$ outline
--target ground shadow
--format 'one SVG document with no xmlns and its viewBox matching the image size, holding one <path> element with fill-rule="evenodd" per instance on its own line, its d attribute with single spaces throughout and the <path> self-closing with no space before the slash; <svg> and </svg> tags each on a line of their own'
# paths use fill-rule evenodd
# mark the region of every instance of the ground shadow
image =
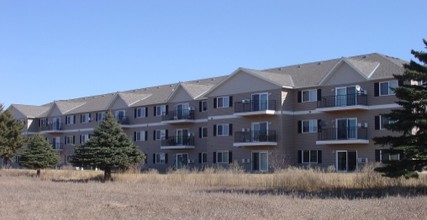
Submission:
<svg viewBox="0 0 427 220">
<path fill-rule="evenodd" d="M 218 189 L 206 190 L 203 192 L 212 193 L 234 193 L 238 194 L 263 195 L 292 196 L 293 197 L 307 199 L 317 198 L 324 199 L 332 199 L 336 198 L 341 199 L 364 199 L 383 198 L 391 196 L 412 197 L 423 196 L 427 196 L 427 186 L 415 187 L 396 186 L 396 187 L 377 188 L 369 189 L 337 189 L 331 190 L 313 191 L 313 192 L 298 190 L 276 189 Z"/>
</svg>

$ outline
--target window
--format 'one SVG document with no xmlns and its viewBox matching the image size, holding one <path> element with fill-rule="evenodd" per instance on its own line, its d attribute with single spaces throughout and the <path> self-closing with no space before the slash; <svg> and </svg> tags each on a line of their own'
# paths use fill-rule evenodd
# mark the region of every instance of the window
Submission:
<svg viewBox="0 0 427 220">
<path fill-rule="evenodd" d="M 401 156 L 402 153 L 398 151 L 394 151 L 387 149 L 383 150 L 375 150 L 375 155 L 377 163 L 378 162 L 393 161 L 400 160 Z"/>
<path fill-rule="evenodd" d="M 46 127 L 48 124 L 48 119 L 46 118 L 41 118 L 43 119 L 39 119 L 39 127 Z"/>
<path fill-rule="evenodd" d="M 398 81 L 394 80 L 390 81 L 384 82 L 380 82 L 379 85 L 379 92 L 380 96 L 394 95 L 395 93 L 393 89 L 397 87 L 398 85 Z"/>
<path fill-rule="evenodd" d="M 199 163 L 205 164 L 206 162 L 207 164 L 207 153 L 205 152 L 201 152 L 203 153 L 199 153 Z"/>
<path fill-rule="evenodd" d="M 147 108 L 145 107 L 139 107 L 141 108 L 136 108 L 135 111 L 135 118 L 142 118 L 147 117 L 148 113 L 147 115 Z"/>
<path fill-rule="evenodd" d="M 252 152 L 252 171 L 257 171 L 264 172 L 268 171 L 268 152 Z"/>
<path fill-rule="evenodd" d="M 80 122 L 82 123 L 86 123 L 90 122 L 90 114 L 88 113 L 84 113 L 86 114 L 81 114 Z"/>
<path fill-rule="evenodd" d="M 298 121 L 298 133 L 317 133 L 318 131 L 318 120 L 314 119 L 310 119 L 312 120 L 306 120 Z"/>
<path fill-rule="evenodd" d="M 157 153 L 153 154 L 153 164 L 167 164 L 167 154 L 165 153 Z"/>
<path fill-rule="evenodd" d="M 167 136 L 167 130 L 163 129 L 157 129 L 159 130 L 155 130 L 154 133 L 154 140 L 165 140 Z"/>
<path fill-rule="evenodd" d="M 115 118 L 119 121 L 120 121 L 124 120 L 126 115 L 126 111 L 124 110 L 118 110 L 116 111 L 115 112 Z"/>
<path fill-rule="evenodd" d="M 207 127 L 200 127 L 199 130 L 199 138 L 206 138 L 208 136 L 208 132 Z"/>
<path fill-rule="evenodd" d="M 219 125 L 214 125 L 214 136 L 231 136 L 232 129 L 231 128 L 231 124 L 217 124 Z"/>
<path fill-rule="evenodd" d="M 96 120 L 99 121 L 103 121 L 105 119 L 106 113 L 104 112 L 98 112 L 96 116 Z"/>
<path fill-rule="evenodd" d="M 90 137 L 90 134 L 86 134 L 84 135 L 80 135 L 80 143 L 87 143 L 85 142 L 89 141 Z"/>
<path fill-rule="evenodd" d="M 147 139 L 147 131 L 138 131 L 134 132 L 134 141 L 146 141 Z"/>
<path fill-rule="evenodd" d="M 378 115 L 380 116 L 375 116 L 375 129 L 378 130 L 384 130 L 386 129 L 386 125 L 392 124 L 397 122 L 394 122 L 396 121 L 391 120 L 387 117 L 384 115 Z"/>
<path fill-rule="evenodd" d="M 219 97 L 215 98 L 214 103 L 214 107 L 217 108 L 227 108 L 232 106 L 232 97 L 230 96 L 221 96 L 223 97 Z"/>
<path fill-rule="evenodd" d="M 75 124 L 75 115 L 67 115 L 66 118 L 66 122 L 64 123 L 71 125 L 71 124 Z"/>
<path fill-rule="evenodd" d="M 204 101 L 200 101 L 199 106 L 199 110 L 200 112 L 204 112 L 207 111 L 208 105 L 208 103 L 205 99 Z"/>
<path fill-rule="evenodd" d="M 321 159 L 322 157 L 321 151 L 319 150 L 299 150 L 298 153 L 298 163 L 310 163 L 315 164 L 322 163 Z"/>
<path fill-rule="evenodd" d="M 302 102 L 313 102 L 317 101 L 317 90 L 313 89 L 314 90 L 303 90 L 302 93 Z"/>
<path fill-rule="evenodd" d="M 166 115 L 167 111 L 166 105 L 159 105 L 155 106 L 155 109 L 154 116 L 161 116 Z"/>
<path fill-rule="evenodd" d="M 73 136 L 66 136 L 65 139 L 65 144 L 75 144 L 75 137 Z"/>
<path fill-rule="evenodd" d="M 217 158 L 217 163 L 229 163 L 229 151 L 218 151 L 220 152 L 216 152 Z"/>
</svg>

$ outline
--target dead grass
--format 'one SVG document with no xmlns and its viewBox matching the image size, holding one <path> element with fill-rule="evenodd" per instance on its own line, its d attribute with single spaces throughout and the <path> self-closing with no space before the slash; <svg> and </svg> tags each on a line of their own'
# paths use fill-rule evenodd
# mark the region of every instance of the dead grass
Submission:
<svg viewBox="0 0 427 220">
<path fill-rule="evenodd" d="M 0 170 L 0 215 L 2 219 L 424 219 L 427 214 L 427 200 L 425 195 L 371 197 L 367 200 L 363 197 L 353 199 L 334 197 L 303 197 L 296 194 L 252 193 L 275 188 L 316 189 L 359 186 L 363 174 L 347 174 L 323 173 L 319 171 L 291 169 L 274 174 L 250 174 L 212 169 L 202 173 L 183 171 L 166 174 L 159 174 L 153 171 L 142 174 L 115 174 L 114 181 L 101 184 L 95 179 L 103 173 L 94 171 L 52 170 L 42 170 L 42 178 L 31 177 L 36 172 L 24 170 Z M 425 183 L 425 179 L 410 181 L 390 182 L 381 178 L 377 180 L 375 178 L 367 180 L 368 184 L 401 184 L 409 187 Z M 313 186 L 324 184 L 328 186 Z M 298 187 L 297 182 L 303 185 Z"/>
</svg>

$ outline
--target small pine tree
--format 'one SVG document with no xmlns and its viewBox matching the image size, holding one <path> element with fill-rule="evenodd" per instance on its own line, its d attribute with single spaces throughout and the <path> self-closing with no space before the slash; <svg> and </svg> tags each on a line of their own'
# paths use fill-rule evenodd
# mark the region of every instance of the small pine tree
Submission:
<svg viewBox="0 0 427 220">
<path fill-rule="evenodd" d="M 74 154 L 70 162 L 75 166 L 82 167 L 96 167 L 104 171 L 104 181 L 111 180 L 111 173 L 112 169 L 119 169 L 123 170 L 126 169 L 132 165 L 138 163 L 144 159 L 140 151 L 136 148 L 132 142 L 124 132 L 111 113 L 109 111 L 105 119 L 95 130 L 89 141 L 81 145 L 76 146 Z"/>
<path fill-rule="evenodd" d="M 405 71 L 403 75 L 396 75 L 395 78 L 402 82 L 407 82 L 395 89 L 396 97 L 400 100 L 396 102 L 403 108 L 396 109 L 385 115 L 389 120 L 397 122 L 385 126 L 387 130 L 399 132 L 400 136 L 387 136 L 374 138 L 375 143 L 381 145 L 390 147 L 391 153 L 396 153 L 403 152 L 402 156 L 399 161 L 386 161 L 384 167 L 377 168 L 376 170 L 385 174 L 386 176 L 393 177 L 405 176 L 406 178 L 413 177 L 419 177 L 416 171 L 420 171 L 427 166 L 427 64 L 427 52 L 410 51 L 421 63 L 416 62 L 411 60 L 409 64 L 404 65 Z M 427 48 L 427 42 L 425 39 L 424 43 Z M 410 82 L 418 82 L 416 83 L 408 83 Z"/>
<path fill-rule="evenodd" d="M 53 149 L 50 143 L 46 141 L 42 135 L 38 134 L 30 137 L 27 147 L 21 156 L 20 165 L 28 168 L 37 170 L 37 176 L 41 175 L 40 174 L 40 169 L 43 169 L 55 166 L 59 161 L 59 156 L 57 152 Z"/>
<path fill-rule="evenodd" d="M 23 145 L 25 141 L 22 135 L 23 129 L 23 125 L 18 121 L 13 118 L 12 114 L 9 110 L 3 111 L 3 107 L 4 106 L 0 105 L 0 158 L 2 158 L 2 162 L 1 167 L 10 166 L 14 162 L 14 158 L 17 154 L 17 152 Z"/>
</svg>

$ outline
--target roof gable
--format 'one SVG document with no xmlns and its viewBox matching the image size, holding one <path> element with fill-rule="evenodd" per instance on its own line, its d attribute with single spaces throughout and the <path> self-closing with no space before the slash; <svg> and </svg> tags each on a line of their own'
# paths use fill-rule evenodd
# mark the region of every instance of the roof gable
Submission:
<svg viewBox="0 0 427 220">
<path fill-rule="evenodd" d="M 180 102 L 187 101 L 195 99 L 194 98 L 183 85 L 184 84 L 179 84 L 172 94 L 171 95 L 168 100 L 168 102 Z"/>
<path fill-rule="evenodd" d="M 217 96 L 231 94 L 244 93 L 249 92 L 262 91 L 282 88 L 283 86 L 279 84 L 274 82 L 270 82 L 269 78 L 262 77 L 263 71 L 258 71 L 240 68 L 239 68 L 223 81 L 205 94 L 207 96 Z"/>
<path fill-rule="evenodd" d="M 320 80 L 319 85 L 332 85 L 347 84 L 357 82 L 362 82 L 370 79 L 369 78 L 379 66 L 379 63 L 375 62 L 368 62 L 352 59 L 342 59 L 337 63 L 336 63 L 330 71 Z"/>
</svg>

